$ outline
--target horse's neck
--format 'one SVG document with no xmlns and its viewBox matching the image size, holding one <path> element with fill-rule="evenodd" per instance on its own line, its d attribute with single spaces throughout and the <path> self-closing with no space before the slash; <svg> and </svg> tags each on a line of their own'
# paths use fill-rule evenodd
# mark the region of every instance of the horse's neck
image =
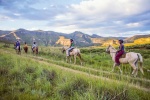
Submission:
<svg viewBox="0 0 150 100">
<path fill-rule="evenodd" d="M 110 54 L 113 59 L 114 59 L 117 51 L 116 49 L 110 49 Z"/>
<path fill-rule="evenodd" d="M 66 50 L 70 47 L 64 47 L 65 51 Z"/>
</svg>

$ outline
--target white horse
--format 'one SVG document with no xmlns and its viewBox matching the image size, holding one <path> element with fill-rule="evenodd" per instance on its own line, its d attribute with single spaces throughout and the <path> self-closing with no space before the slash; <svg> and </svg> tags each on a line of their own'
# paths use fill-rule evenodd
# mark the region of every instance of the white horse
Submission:
<svg viewBox="0 0 150 100">
<path fill-rule="evenodd" d="M 139 59 L 140 61 L 140 70 L 143 75 L 144 75 L 142 64 L 143 63 L 143 59 L 140 53 L 130 52 L 126 53 L 126 54 L 125 58 L 121 58 L 119 59 L 120 63 L 124 64 L 128 64 L 128 63 L 132 66 L 133 70 L 132 75 L 134 75 L 134 77 L 136 77 L 138 72 L 138 67 L 137 63 Z M 109 45 L 106 50 L 106 52 L 110 54 L 114 63 L 112 71 L 114 71 L 115 65 L 116 67 L 115 58 L 117 50 L 113 47 L 110 45 Z M 119 67 L 121 74 L 122 72 L 121 68 L 120 70 L 120 65 Z"/>
<path fill-rule="evenodd" d="M 78 56 L 80 58 L 80 62 L 82 66 L 82 60 L 80 50 L 76 48 L 72 49 L 74 50 L 71 50 L 70 54 L 69 52 L 70 56 L 67 56 L 66 57 L 66 61 L 67 63 L 69 58 L 70 60 L 70 64 L 71 62 L 71 56 L 75 57 L 74 58 L 74 64 L 76 64 L 76 57 Z M 67 49 L 69 49 L 69 47 L 63 47 L 62 50 L 63 54 L 66 50 L 66 55 L 67 55 Z"/>
</svg>

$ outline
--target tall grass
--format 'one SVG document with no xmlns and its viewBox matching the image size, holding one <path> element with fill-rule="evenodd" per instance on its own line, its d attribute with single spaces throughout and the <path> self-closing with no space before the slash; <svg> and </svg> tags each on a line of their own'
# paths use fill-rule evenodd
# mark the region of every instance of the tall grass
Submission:
<svg viewBox="0 0 150 100">
<path fill-rule="evenodd" d="M 1 84 L 0 91 L 0 98 L 10 100 L 14 99 L 14 100 L 18 99 L 25 100 L 30 99 L 34 100 L 41 99 L 74 99 L 72 100 L 81 99 L 110 99 L 114 98 L 119 100 L 122 99 L 131 99 L 133 100 L 138 98 L 141 99 L 145 99 L 145 100 L 149 98 L 149 93 L 145 92 L 146 91 L 139 90 L 133 87 L 131 87 L 124 83 L 117 83 L 117 84 L 110 81 L 104 80 L 99 79 L 82 74 L 83 73 L 79 74 L 72 72 L 68 72 L 67 70 L 63 70 L 58 67 L 52 65 L 48 63 L 42 63 L 32 59 L 23 57 L 17 55 L 15 56 L 11 54 L 8 54 L 1 50 L 0 51 L 0 58 L 1 62 L 0 66 L 1 78 L 0 76 L 1 81 L 0 86 Z M 10 64 L 12 66 L 7 66 Z"/>
</svg>

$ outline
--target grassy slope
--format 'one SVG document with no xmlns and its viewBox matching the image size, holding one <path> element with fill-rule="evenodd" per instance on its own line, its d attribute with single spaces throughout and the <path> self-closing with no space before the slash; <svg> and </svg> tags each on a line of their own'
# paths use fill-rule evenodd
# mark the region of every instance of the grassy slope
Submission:
<svg viewBox="0 0 150 100">
<path fill-rule="evenodd" d="M 51 99 L 49 98 L 58 99 L 66 98 L 71 99 L 96 99 L 100 98 L 104 99 L 105 98 L 110 99 L 115 97 L 115 95 L 117 99 L 124 99 L 122 98 L 134 100 L 141 99 L 148 99 L 149 97 L 148 93 L 134 88 L 128 87 L 128 84 L 122 83 L 117 83 L 117 84 L 106 80 L 106 81 L 99 79 L 94 78 L 83 74 L 78 74 L 64 70 L 60 69 L 54 65 L 41 63 L 39 61 L 26 58 L 20 56 L 4 53 L 2 50 L 0 53 L 0 61 L 1 85 L 0 90 L 1 94 L 1 98 L 9 100 L 10 99 L 25 99 L 23 100 L 30 99 Z M 125 91 L 125 93 L 121 92 Z"/>
<path fill-rule="evenodd" d="M 9 54 L 5 52 L 2 50 L 0 50 L 0 65 L 1 81 L 2 79 L 0 91 L 1 93 L 1 97 L 6 99 L 18 99 L 16 98 L 23 99 L 38 99 L 36 98 L 44 99 L 48 99 L 52 98 L 59 99 L 65 98 L 70 99 L 100 99 L 110 99 L 116 96 L 115 100 L 116 99 L 132 99 L 130 100 L 139 99 L 148 99 L 149 97 L 148 93 L 137 89 L 132 87 L 128 87 L 128 83 L 126 83 L 120 82 L 116 84 L 116 83 L 95 78 L 87 76 L 87 75 L 75 73 L 76 72 L 71 72 L 67 70 L 63 70 L 53 64 L 42 63 L 37 60 L 34 60 L 30 58 L 26 58 L 22 56 L 18 56 L 13 54 Z M 57 54 L 52 60 L 58 60 L 61 56 L 57 58 Z M 125 93 L 121 93 L 126 89 Z"/>
</svg>

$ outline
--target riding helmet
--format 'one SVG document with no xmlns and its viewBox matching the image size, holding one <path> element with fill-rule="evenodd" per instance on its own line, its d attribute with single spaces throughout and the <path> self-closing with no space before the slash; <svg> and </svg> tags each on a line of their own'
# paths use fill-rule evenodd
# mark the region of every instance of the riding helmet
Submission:
<svg viewBox="0 0 150 100">
<path fill-rule="evenodd" d="M 70 41 L 73 41 L 73 39 L 70 39 Z"/>
<path fill-rule="evenodd" d="M 124 42 L 122 39 L 118 40 L 122 43 Z"/>
</svg>

